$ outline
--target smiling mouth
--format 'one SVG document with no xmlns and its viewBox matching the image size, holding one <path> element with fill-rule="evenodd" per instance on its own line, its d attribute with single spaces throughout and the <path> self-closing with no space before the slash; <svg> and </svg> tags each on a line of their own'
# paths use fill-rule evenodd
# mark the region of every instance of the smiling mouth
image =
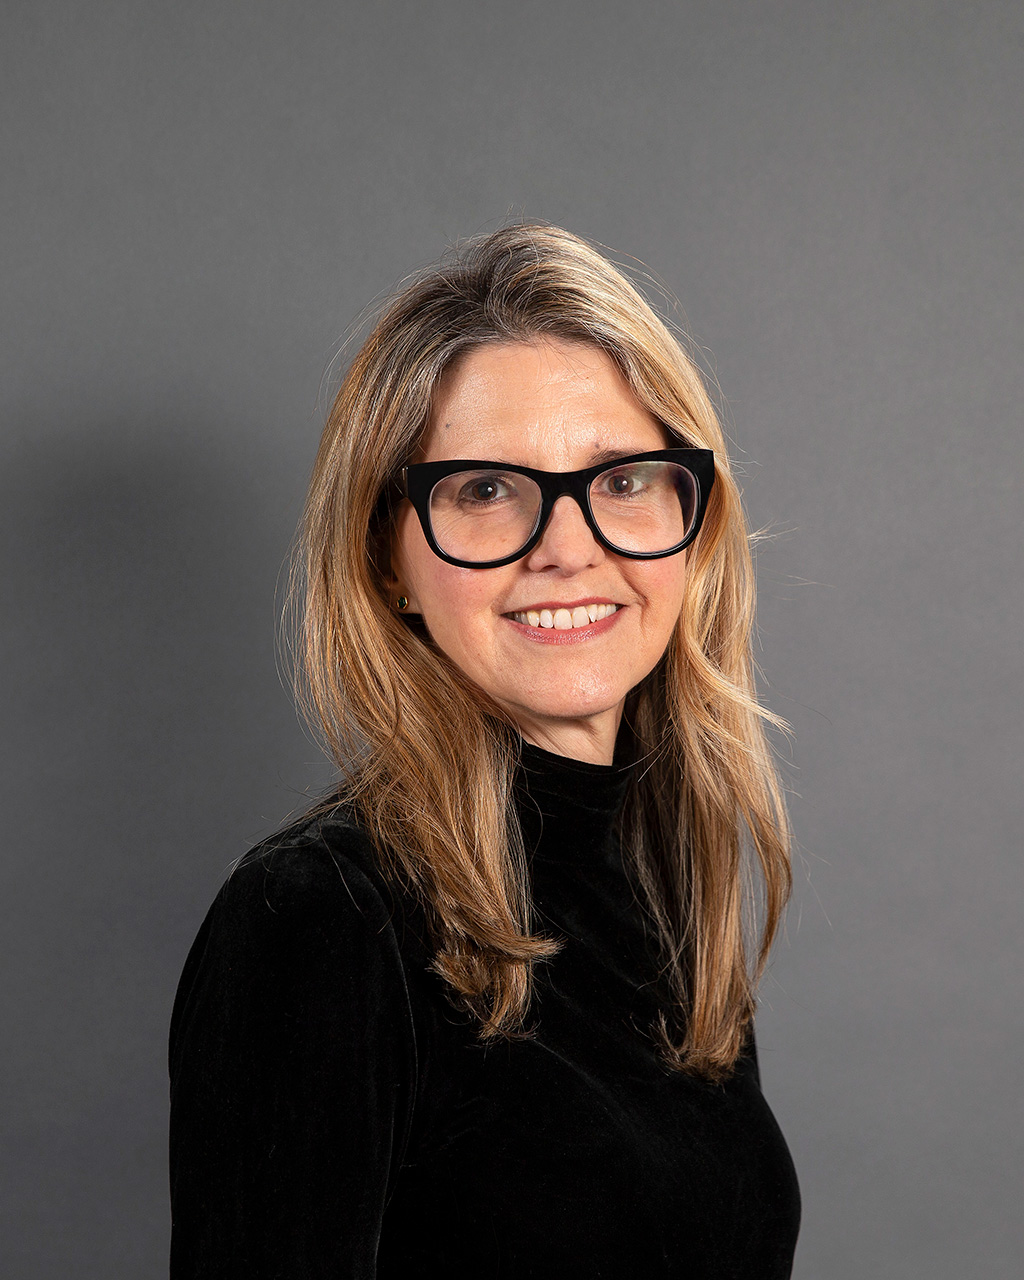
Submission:
<svg viewBox="0 0 1024 1280">
<path fill-rule="evenodd" d="M 592 604 L 577 606 L 571 609 L 566 608 L 529 610 L 504 615 L 523 625 L 547 629 L 568 630 L 590 625 L 614 614 L 620 606 L 613 604 Z"/>
</svg>

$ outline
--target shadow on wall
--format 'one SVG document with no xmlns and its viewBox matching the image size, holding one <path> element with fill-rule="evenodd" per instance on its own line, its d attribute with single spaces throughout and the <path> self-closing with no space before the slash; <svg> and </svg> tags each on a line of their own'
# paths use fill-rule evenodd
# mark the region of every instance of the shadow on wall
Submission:
<svg viewBox="0 0 1024 1280">
<path fill-rule="evenodd" d="M 27 816 L 42 804 L 72 805 L 82 826 L 175 825 L 189 833 L 191 815 L 260 770 L 261 748 L 297 731 L 289 693 L 282 689 L 275 668 L 275 631 L 287 553 L 301 501 L 300 476 L 290 492 L 260 446 L 224 422 L 180 422 L 170 415 L 140 423 L 109 418 L 78 425 L 73 436 L 48 429 L 18 432 L 24 442 L 2 468 L 0 503 L 16 611 L 8 615 L 7 666 L 16 672 L 10 722 L 19 746 L 11 775 L 13 810 Z M 267 814 L 272 825 L 284 814 Z"/>
<path fill-rule="evenodd" d="M 17 1173 L 12 1256 L 26 1259 L 25 1274 L 143 1275 L 166 1254 L 166 1027 L 173 991 L 188 945 L 231 861 L 306 800 L 280 776 L 317 756 L 300 731 L 275 669 L 275 585 L 293 530 L 300 494 L 288 491 L 258 448 L 219 421 L 182 423 L 171 414 L 141 423 L 100 416 L 62 432 L 48 424 L 18 423 L 0 470 L 0 540 L 9 563 L 2 639 L 7 721 L 13 746 L 3 772 L 7 848 L 1 924 L 10 955 L 0 1017 L 18 1030 L 0 1082 L 11 1105 L 3 1146 Z M 132 1222 L 111 1223 L 111 1205 Z M 277 490 L 260 493 L 261 475 Z M 128 1267 L 124 1248 L 140 1250 Z"/>
</svg>

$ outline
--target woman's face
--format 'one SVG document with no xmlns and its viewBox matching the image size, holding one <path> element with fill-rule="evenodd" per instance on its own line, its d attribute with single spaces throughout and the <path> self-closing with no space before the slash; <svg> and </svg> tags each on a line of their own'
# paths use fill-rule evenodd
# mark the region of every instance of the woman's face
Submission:
<svg viewBox="0 0 1024 1280">
<path fill-rule="evenodd" d="M 430 550 L 410 501 L 400 503 L 393 543 L 393 598 L 408 596 L 408 613 L 420 613 L 434 643 L 473 682 L 512 715 L 529 742 L 571 757 L 610 764 L 626 694 L 655 667 L 667 646 L 684 601 L 686 553 L 655 560 L 630 560 L 608 551 L 596 541 L 576 501 L 564 494 L 555 504 L 542 538 L 528 555 L 512 564 L 484 570 L 449 565 Z M 610 356 L 594 346 L 548 339 L 535 343 L 488 344 L 472 350 L 445 375 L 435 396 L 432 415 L 416 461 L 483 459 L 553 471 L 579 470 L 603 460 L 677 445 L 635 398 Z M 563 630 L 566 614 L 589 605 L 618 606 L 606 619 Z M 513 615 L 550 610 L 556 627 L 531 626 Z"/>
</svg>

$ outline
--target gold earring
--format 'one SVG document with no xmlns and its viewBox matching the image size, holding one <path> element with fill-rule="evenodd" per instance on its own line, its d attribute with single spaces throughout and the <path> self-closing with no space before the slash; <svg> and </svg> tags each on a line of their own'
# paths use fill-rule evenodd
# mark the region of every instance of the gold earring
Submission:
<svg viewBox="0 0 1024 1280">
<path fill-rule="evenodd" d="M 397 604 L 398 610 L 403 611 L 408 608 L 409 601 L 406 596 L 403 595 L 398 597 Z"/>
</svg>

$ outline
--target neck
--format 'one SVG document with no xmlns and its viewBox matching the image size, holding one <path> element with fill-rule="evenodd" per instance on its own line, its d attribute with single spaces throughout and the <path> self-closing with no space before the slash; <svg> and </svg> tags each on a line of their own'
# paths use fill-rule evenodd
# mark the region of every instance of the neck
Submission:
<svg viewBox="0 0 1024 1280">
<path fill-rule="evenodd" d="M 616 866 L 621 865 L 618 821 L 634 771 L 631 736 L 625 735 L 619 743 L 615 761 L 610 765 L 596 764 L 554 754 L 524 740 L 515 785 L 516 806 L 527 854 L 543 863 L 588 868 L 599 862 Z"/>
<path fill-rule="evenodd" d="M 523 739 L 533 745 L 557 755 L 593 764 L 612 765 L 624 705 L 620 704 L 614 708 L 595 716 L 571 720 L 521 720 L 519 726 Z"/>
</svg>

